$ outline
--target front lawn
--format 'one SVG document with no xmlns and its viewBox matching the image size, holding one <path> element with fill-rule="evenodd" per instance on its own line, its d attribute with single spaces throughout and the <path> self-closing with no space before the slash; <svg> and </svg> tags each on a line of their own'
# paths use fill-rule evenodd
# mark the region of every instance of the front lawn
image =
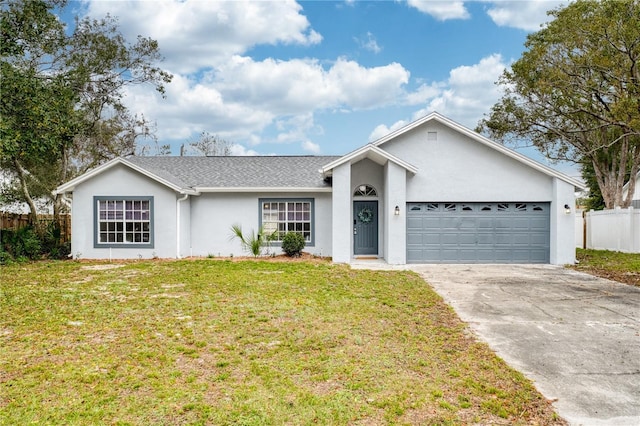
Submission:
<svg viewBox="0 0 640 426">
<path fill-rule="evenodd" d="M 593 250 L 577 249 L 576 256 L 579 263 L 572 268 L 583 272 L 636 286 L 640 286 L 640 254 L 636 253 L 625 253 L 603 250 Z"/>
<path fill-rule="evenodd" d="M 239 424 L 243 425 L 318 424 L 563 424 L 550 405 L 521 374 L 512 370 L 483 344 L 477 342 L 448 306 L 414 273 L 361 271 L 322 262 L 227 261 L 204 259 L 179 261 L 145 261 L 117 264 L 86 262 L 43 262 L 2 267 L 0 273 L 0 424 Z"/>
</svg>

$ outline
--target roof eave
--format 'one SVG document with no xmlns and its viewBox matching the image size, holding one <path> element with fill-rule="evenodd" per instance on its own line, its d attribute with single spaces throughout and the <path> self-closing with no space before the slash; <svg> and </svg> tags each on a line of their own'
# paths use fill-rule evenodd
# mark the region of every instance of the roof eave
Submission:
<svg viewBox="0 0 640 426">
<path fill-rule="evenodd" d="M 367 144 L 324 166 L 319 171 L 324 175 L 330 175 L 332 170 L 342 164 L 356 160 L 356 161 L 360 161 L 360 159 L 369 158 L 379 164 L 384 164 L 384 162 L 378 162 L 375 157 L 380 157 L 386 160 L 394 163 L 405 169 L 411 173 L 416 174 L 418 169 L 414 166 L 371 144 Z M 373 152 L 373 158 L 369 155 Z"/>
<path fill-rule="evenodd" d="M 585 190 L 587 187 L 581 182 L 540 163 L 479 134 L 442 115 L 437 112 L 432 112 L 426 116 L 382 137 L 371 143 L 377 147 L 399 136 L 412 130 L 429 121 L 434 120 L 463 134 L 510 157 L 531 167 L 549 176 L 557 178 L 573 185 L 576 190 Z"/>
<path fill-rule="evenodd" d="M 199 193 L 269 193 L 298 192 L 296 193 L 332 192 L 332 187 L 199 187 L 197 186 L 193 189 Z"/>
<path fill-rule="evenodd" d="M 154 174 L 143 168 L 121 157 L 117 157 L 109 161 L 60 186 L 54 190 L 54 194 L 61 194 L 69 192 L 73 192 L 76 186 L 106 171 L 119 164 L 124 165 L 173 190 L 181 194 L 198 195 L 198 191 L 191 188 L 184 188 L 174 184 L 171 182 Z"/>
</svg>

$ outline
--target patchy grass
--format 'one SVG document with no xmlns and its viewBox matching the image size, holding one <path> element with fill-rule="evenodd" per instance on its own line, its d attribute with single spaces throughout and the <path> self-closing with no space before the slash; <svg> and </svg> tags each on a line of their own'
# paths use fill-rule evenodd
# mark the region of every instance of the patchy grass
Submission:
<svg viewBox="0 0 640 426">
<path fill-rule="evenodd" d="M 0 269 L 0 424 L 239 424 L 243 425 L 318 424 L 340 425 L 423 424 L 565 424 L 527 379 L 496 357 L 487 346 L 476 341 L 448 306 L 417 275 L 407 272 L 357 271 L 323 262 L 238 262 L 205 259 L 192 261 L 146 261 L 117 264 L 77 262 L 45 262 L 10 266 Z"/>
<path fill-rule="evenodd" d="M 602 250 L 593 250 L 577 249 L 576 257 L 580 263 L 571 267 L 574 269 L 594 275 L 624 283 L 640 287 L 640 254 L 636 253 L 626 253 Z"/>
</svg>

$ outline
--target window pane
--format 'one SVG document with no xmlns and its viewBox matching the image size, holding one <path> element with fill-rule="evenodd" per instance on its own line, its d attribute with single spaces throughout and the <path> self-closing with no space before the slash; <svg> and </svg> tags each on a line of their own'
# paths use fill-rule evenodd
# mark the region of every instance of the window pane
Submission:
<svg viewBox="0 0 640 426">
<path fill-rule="evenodd" d="M 151 227 L 150 219 L 151 215 L 150 208 L 151 204 L 151 200 L 98 200 L 98 208 L 97 227 L 99 232 L 98 239 L 98 243 L 118 243 L 122 244 L 131 243 L 149 243 L 151 239 L 150 231 Z"/>
</svg>

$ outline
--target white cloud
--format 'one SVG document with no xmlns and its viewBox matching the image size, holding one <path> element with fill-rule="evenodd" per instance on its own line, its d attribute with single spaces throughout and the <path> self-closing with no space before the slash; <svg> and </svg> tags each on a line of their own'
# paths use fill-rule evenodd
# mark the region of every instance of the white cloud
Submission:
<svg viewBox="0 0 640 426">
<path fill-rule="evenodd" d="M 566 0 L 530 0 L 526 1 L 491 1 L 492 5 L 487 9 L 487 13 L 498 26 L 502 26 L 518 28 L 527 31 L 536 31 L 540 29 L 541 25 L 549 21 L 550 19 L 546 12 L 562 4 L 568 4 Z"/>
<path fill-rule="evenodd" d="M 131 87 L 127 93 L 127 103 L 132 111 L 138 111 L 162 123 L 157 135 L 162 139 L 186 139 L 195 132 L 208 131 L 230 140 L 251 140 L 251 144 L 265 142 L 254 135 L 262 131 L 278 117 L 299 117 L 280 121 L 288 129 L 297 128 L 298 132 L 282 131 L 276 142 L 304 141 L 308 132 L 317 131 L 314 127 L 300 124 L 305 120 L 312 120 L 313 112 L 322 109 L 369 109 L 393 103 L 403 95 L 403 87 L 408 81 L 410 73 L 398 64 L 367 68 L 347 59 L 339 59 L 326 70 L 317 60 L 303 59 L 280 61 L 272 59 L 257 61 L 247 57 L 235 56 L 217 69 L 207 73 L 198 80 L 192 77 L 177 75 L 167 87 L 167 96 L 164 100 L 144 87 Z"/>
<path fill-rule="evenodd" d="M 463 1 L 426 0 L 407 0 L 408 5 L 417 9 L 421 12 L 430 15 L 439 20 L 443 21 L 451 19 L 467 19 L 471 17 L 464 5 Z"/>
<path fill-rule="evenodd" d="M 380 53 L 383 49 L 379 46 L 375 37 L 371 32 L 367 32 L 366 37 L 362 39 L 357 38 L 355 39 L 359 46 L 366 50 L 370 51 L 376 54 Z"/>
<path fill-rule="evenodd" d="M 423 83 L 417 90 L 407 94 L 406 101 L 407 105 L 412 105 L 421 104 L 434 97 L 441 93 L 443 87 L 443 83 L 433 83 L 428 85 Z"/>
<path fill-rule="evenodd" d="M 173 0 L 149 1 L 90 1 L 85 1 L 87 14 L 93 17 L 101 17 L 108 13 L 119 18 L 120 28 L 129 40 L 135 40 L 138 34 L 143 34 L 158 41 L 161 51 L 167 58 L 164 65 L 173 72 L 182 73 L 191 73 L 203 68 L 214 67 L 233 55 L 242 54 L 252 47 L 261 44 L 297 44 L 304 45 L 317 44 L 322 40 L 322 36 L 311 28 L 307 18 L 301 14 L 302 8 L 299 4 L 292 0 L 269 2 Z"/>
<path fill-rule="evenodd" d="M 307 140 L 302 143 L 302 148 L 306 151 L 315 154 L 319 154 L 321 150 L 319 145 L 308 140 Z"/>
<path fill-rule="evenodd" d="M 456 120 L 469 127 L 473 128 L 482 116 L 499 98 L 501 94 L 500 88 L 495 84 L 499 77 L 507 66 L 500 54 L 493 54 L 481 59 L 479 63 L 469 66 L 461 66 L 451 70 L 447 81 L 442 84 L 443 88 L 440 94 L 432 99 L 424 109 L 414 113 L 414 119 L 432 111 L 437 111 Z"/>
<path fill-rule="evenodd" d="M 415 92 L 407 94 L 406 103 L 412 105 L 423 103 L 424 107 L 414 112 L 410 120 L 416 120 L 434 111 L 438 112 L 455 120 L 468 127 L 473 128 L 482 117 L 501 96 L 500 88 L 494 84 L 507 66 L 501 55 L 493 54 L 480 60 L 477 64 L 460 66 L 451 70 L 446 81 L 424 84 Z M 405 125 L 407 121 L 401 120 L 388 127 L 383 124 L 376 126 L 368 138 L 371 142 Z"/>
<path fill-rule="evenodd" d="M 259 153 L 253 150 L 249 149 L 248 149 L 242 145 L 233 143 L 230 148 L 231 152 L 231 155 L 240 156 L 253 156 L 260 155 Z"/>
<path fill-rule="evenodd" d="M 371 133 L 369 136 L 369 142 L 372 142 L 392 132 L 405 126 L 408 122 L 404 120 L 400 120 L 388 127 L 383 124 L 378 125 Z"/>
</svg>

